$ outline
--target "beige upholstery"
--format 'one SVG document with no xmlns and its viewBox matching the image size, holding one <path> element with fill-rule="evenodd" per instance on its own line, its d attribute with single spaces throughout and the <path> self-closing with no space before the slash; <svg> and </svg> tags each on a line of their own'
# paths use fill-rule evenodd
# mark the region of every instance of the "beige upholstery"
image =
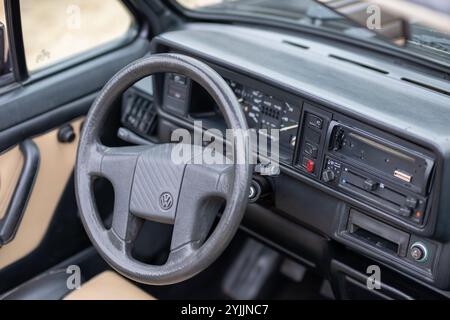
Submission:
<svg viewBox="0 0 450 320">
<path fill-rule="evenodd" d="M 116 273 L 111 271 L 106 271 L 96 276 L 80 287 L 80 289 L 72 291 L 71 293 L 64 298 L 64 300 L 154 300 L 156 299 L 132 283 Z"/>
<path fill-rule="evenodd" d="M 22 154 L 18 146 L 17 146 L 0 155 L 0 220 L 4 217 L 18 181 L 23 167 L 24 159 Z"/>
<path fill-rule="evenodd" d="M 83 118 L 71 122 L 77 135 L 77 140 L 71 143 L 60 143 L 57 138 L 58 128 L 32 139 L 40 150 L 40 164 L 38 174 L 22 220 L 13 241 L 0 248 L 0 270 L 26 256 L 39 246 L 47 231 L 61 196 L 73 171 L 81 125 Z M 17 147 L 1 155 L 0 160 L 1 189 L 0 194 L 0 217 L 8 203 L 23 166 L 23 159 L 20 151 Z"/>
</svg>

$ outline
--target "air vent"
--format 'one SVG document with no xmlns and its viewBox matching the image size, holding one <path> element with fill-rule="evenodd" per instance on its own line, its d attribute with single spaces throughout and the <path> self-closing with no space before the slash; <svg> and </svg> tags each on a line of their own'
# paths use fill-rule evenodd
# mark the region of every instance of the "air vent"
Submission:
<svg viewBox="0 0 450 320">
<path fill-rule="evenodd" d="M 156 120 L 157 114 L 156 109 L 151 99 L 133 91 L 124 95 L 123 99 L 122 112 L 122 118 L 121 120 L 124 126 L 139 134 L 139 135 L 148 137 L 152 135 L 154 131 L 156 124 Z"/>
<path fill-rule="evenodd" d="M 304 45 L 296 42 L 294 42 L 287 40 L 283 40 L 282 42 L 289 45 L 294 46 L 298 48 L 304 49 L 307 50 L 309 49 L 309 46 Z"/>
<path fill-rule="evenodd" d="M 389 74 L 389 72 L 379 68 L 375 67 L 359 62 L 345 58 L 331 54 L 330 53 L 329 57 L 334 59 L 349 63 L 365 68 L 382 74 Z"/>
<path fill-rule="evenodd" d="M 400 79 L 411 84 L 422 87 L 423 88 L 434 91 L 435 92 L 443 94 L 447 96 L 450 96 L 450 92 L 446 90 L 429 85 L 418 81 L 403 77 Z"/>
</svg>

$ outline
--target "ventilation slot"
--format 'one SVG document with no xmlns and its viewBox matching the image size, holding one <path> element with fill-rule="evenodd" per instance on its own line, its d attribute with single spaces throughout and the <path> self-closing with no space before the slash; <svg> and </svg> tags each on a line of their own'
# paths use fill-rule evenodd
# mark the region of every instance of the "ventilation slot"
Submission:
<svg viewBox="0 0 450 320">
<path fill-rule="evenodd" d="M 447 96 L 450 96 L 450 92 L 443 89 L 439 88 L 423 83 L 410 79 L 406 78 L 402 78 L 400 79 L 411 84 L 422 87 L 423 88 L 434 91 L 435 92 L 443 94 Z"/>
<path fill-rule="evenodd" d="M 308 50 L 310 47 L 299 43 L 293 42 L 287 40 L 283 40 L 282 42 L 289 45 L 294 46 L 301 49 Z"/>
<path fill-rule="evenodd" d="M 349 63 L 365 68 L 382 74 L 389 74 L 389 72 L 366 64 L 355 61 L 338 56 L 331 54 L 330 53 L 329 57 L 334 59 Z"/>
<path fill-rule="evenodd" d="M 153 134 L 156 124 L 156 118 L 157 116 L 156 109 L 154 106 L 153 101 L 136 93 L 125 95 L 122 110 L 122 123 L 127 127 L 138 133 L 143 136 L 150 136 Z"/>
</svg>

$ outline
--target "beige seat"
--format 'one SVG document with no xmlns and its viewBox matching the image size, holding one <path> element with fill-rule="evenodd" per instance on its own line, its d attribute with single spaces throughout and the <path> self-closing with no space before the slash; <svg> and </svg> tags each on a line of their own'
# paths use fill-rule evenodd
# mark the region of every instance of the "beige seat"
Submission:
<svg viewBox="0 0 450 320">
<path fill-rule="evenodd" d="M 79 289 L 73 291 L 66 296 L 63 300 L 155 300 L 155 298 L 118 274 L 111 271 L 106 271 L 101 273 L 82 285 Z"/>
</svg>

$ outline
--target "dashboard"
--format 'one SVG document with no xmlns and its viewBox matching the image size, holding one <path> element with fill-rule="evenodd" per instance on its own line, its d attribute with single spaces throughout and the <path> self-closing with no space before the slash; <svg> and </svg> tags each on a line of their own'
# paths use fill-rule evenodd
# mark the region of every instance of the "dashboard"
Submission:
<svg viewBox="0 0 450 320">
<path fill-rule="evenodd" d="M 450 98 L 448 82 L 417 71 L 401 70 L 396 63 L 376 56 L 359 55 L 328 43 L 317 43 L 311 39 L 242 27 L 195 24 L 184 29 L 163 34 L 153 41 L 153 53 L 172 52 L 188 54 L 209 64 L 224 78 L 235 94 L 245 114 L 249 127 L 256 129 L 279 130 L 281 174 L 268 178 L 273 194 L 273 202 L 263 205 L 276 214 L 281 214 L 323 236 L 406 275 L 440 288 L 450 288 L 450 270 L 444 262 L 450 260 L 450 251 L 447 244 L 450 232 L 446 227 L 450 217 L 448 159 L 450 151 Z M 204 90 L 183 75 L 168 74 L 154 76 L 152 86 L 135 86 L 124 95 L 122 111 L 122 125 L 146 141 L 167 140 L 172 130 L 180 126 L 190 128 L 195 120 L 202 120 L 205 128 L 227 128 L 214 102 Z M 423 84 L 427 78 L 433 85 L 412 87 L 411 80 Z M 368 67 L 370 63 L 387 72 L 380 72 Z"/>
<path fill-rule="evenodd" d="M 284 92 L 269 89 L 239 75 L 215 68 L 221 73 L 234 92 L 245 114 L 250 128 L 270 130 L 279 129 L 280 158 L 287 166 L 304 174 L 338 191 L 360 199 L 389 214 L 392 218 L 400 220 L 413 226 L 423 226 L 427 209 L 427 204 L 431 191 L 431 180 L 435 164 L 434 156 L 421 147 L 409 145 L 401 140 L 386 136 L 371 129 L 365 129 L 363 125 L 351 119 L 347 119 L 301 98 L 290 97 Z M 181 75 L 167 74 L 164 80 L 163 108 L 170 113 L 198 120 L 208 120 L 206 128 L 225 127 L 214 102 L 209 100 L 206 92 Z"/>
</svg>

